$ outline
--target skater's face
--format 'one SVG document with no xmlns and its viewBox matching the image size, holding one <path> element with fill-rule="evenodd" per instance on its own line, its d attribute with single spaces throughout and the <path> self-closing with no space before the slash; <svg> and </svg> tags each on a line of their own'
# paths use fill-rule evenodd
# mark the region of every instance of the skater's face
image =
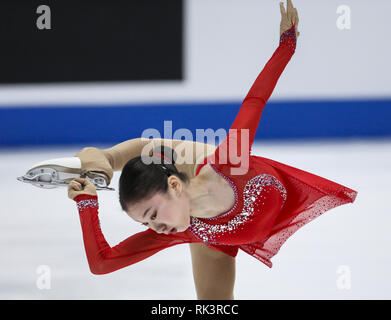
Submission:
<svg viewBox="0 0 391 320">
<path fill-rule="evenodd" d="M 155 193 L 152 197 L 138 201 L 137 203 L 128 205 L 127 210 L 128 215 L 135 220 L 147 226 L 157 232 L 167 234 L 186 231 L 190 224 L 190 210 L 189 201 L 184 191 L 184 184 L 177 176 L 170 176 L 168 179 L 168 189 L 167 193 Z"/>
</svg>

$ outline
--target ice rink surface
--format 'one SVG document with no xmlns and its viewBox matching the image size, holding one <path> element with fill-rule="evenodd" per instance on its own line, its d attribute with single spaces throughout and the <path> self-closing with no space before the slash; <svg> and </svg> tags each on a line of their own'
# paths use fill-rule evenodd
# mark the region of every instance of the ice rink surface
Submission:
<svg viewBox="0 0 391 320">
<path fill-rule="evenodd" d="M 253 148 L 253 154 L 269 158 L 324 177 L 358 191 L 356 202 L 332 209 L 297 231 L 282 247 L 280 251 L 272 260 L 274 265 L 272 269 L 240 250 L 237 257 L 235 299 L 391 299 L 391 213 L 389 201 L 391 194 L 391 138 L 379 140 L 352 140 L 297 142 L 257 142 Z M 73 156 L 85 146 L 59 147 L 0 150 L 0 184 L 1 210 L 0 233 L 0 299 L 196 299 L 193 281 L 189 246 L 185 244 L 168 248 L 141 262 L 107 275 L 94 275 L 90 273 L 83 246 L 81 228 L 75 203 L 69 199 L 65 188 L 45 190 L 17 181 L 16 177 L 24 174 L 31 165 L 47 159 Z M 109 244 L 113 246 L 128 236 L 145 228 L 131 220 L 120 208 L 117 192 L 99 191 L 100 217 L 102 230 Z M 39 289 L 41 266 L 50 272 L 50 289 Z M 116 171 L 111 185 L 117 188 L 120 173 Z"/>
</svg>

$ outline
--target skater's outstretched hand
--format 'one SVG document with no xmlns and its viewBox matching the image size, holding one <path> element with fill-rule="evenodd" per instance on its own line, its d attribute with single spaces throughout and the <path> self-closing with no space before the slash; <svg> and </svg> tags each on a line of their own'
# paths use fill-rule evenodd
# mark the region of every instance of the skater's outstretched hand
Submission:
<svg viewBox="0 0 391 320">
<path fill-rule="evenodd" d="M 300 34 L 300 32 L 298 32 L 298 27 L 299 19 L 297 9 L 293 7 L 292 1 L 291 0 L 287 0 L 287 8 L 285 11 L 284 3 L 280 2 L 281 19 L 280 28 L 280 36 L 287 30 L 291 28 L 293 24 L 295 25 L 296 35 L 297 39 Z"/>
<path fill-rule="evenodd" d="M 77 196 L 81 194 L 93 195 L 97 195 L 96 189 L 93 183 L 88 180 L 89 179 L 81 178 L 76 178 L 69 183 L 68 188 L 68 197 L 73 200 Z"/>
</svg>

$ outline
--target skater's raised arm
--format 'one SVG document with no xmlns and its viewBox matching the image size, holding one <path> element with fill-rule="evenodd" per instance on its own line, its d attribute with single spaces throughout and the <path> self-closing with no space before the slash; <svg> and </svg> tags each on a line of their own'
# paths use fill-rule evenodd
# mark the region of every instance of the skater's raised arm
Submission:
<svg viewBox="0 0 391 320">
<path fill-rule="evenodd" d="M 220 152 L 222 156 L 225 152 L 229 152 L 229 148 L 235 147 L 237 151 L 244 149 L 244 146 L 240 146 L 241 141 L 246 141 L 248 144 L 245 151 L 249 153 L 254 139 L 263 110 L 275 87 L 280 76 L 296 50 L 296 42 L 298 34 L 297 29 L 298 19 L 297 10 L 293 7 L 292 2 L 288 0 L 287 10 L 286 13 L 282 2 L 280 5 L 281 12 L 280 37 L 279 45 L 254 82 L 243 102 L 235 119 L 230 128 L 232 131 L 220 145 L 215 155 L 218 159 Z M 241 137 L 243 128 L 248 130 L 248 138 Z"/>
</svg>

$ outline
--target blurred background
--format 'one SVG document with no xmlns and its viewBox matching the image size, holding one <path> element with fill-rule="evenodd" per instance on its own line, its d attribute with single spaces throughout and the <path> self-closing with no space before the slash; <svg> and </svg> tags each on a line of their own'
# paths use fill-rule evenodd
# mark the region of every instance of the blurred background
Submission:
<svg viewBox="0 0 391 320">
<path fill-rule="evenodd" d="M 242 0 L 100 1 L 16 1 L 4 0 L 1 4 L 0 34 L 2 41 L 0 53 L 0 213 L 0 299 L 195 299 L 189 247 L 185 245 L 171 247 L 141 262 L 108 275 L 97 276 L 90 273 L 85 255 L 77 209 L 64 188 L 44 190 L 17 181 L 33 164 L 47 159 L 73 156 L 85 146 L 106 148 L 123 141 L 141 136 L 145 129 L 156 128 L 164 138 L 173 138 L 164 129 L 164 121 L 170 121 L 172 133 L 181 128 L 189 129 L 195 135 L 196 129 L 229 129 L 248 90 L 278 45 L 280 17 L 279 1 Z M 391 238 L 388 226 L 391 222 L 389 204 L 391 169 L 391 74 L 388 14 L 391 10 L 391 3 L 386 0 L 367 1 L 363 0 L 294 0 L 300 18 L 297 51 L 283 73 L 263 113 L 252 153 L 314 173 L 358 191 L 356 202 L 329 211 L 294 234 L 273 259 L 274 267 L 270 269 L 244 252 L 238 254 L 235 299 L 390 299 Z M 101 229 L 112 247 L 128 236 L 145 229 L 129 219 L 120 208 L 117 192 L 99 191 Z M 116 172 L 111 185 L 117 189 L 120 172 Z M 42 274 L 51 275 L 42 287 Z"/>
</svg>

